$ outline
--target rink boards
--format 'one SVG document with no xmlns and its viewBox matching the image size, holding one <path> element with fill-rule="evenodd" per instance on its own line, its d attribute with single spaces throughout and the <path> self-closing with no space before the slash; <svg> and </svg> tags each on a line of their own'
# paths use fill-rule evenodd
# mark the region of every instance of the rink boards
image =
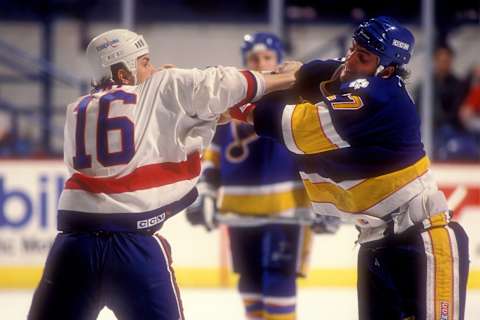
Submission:
<svg viewBox="0 0 480 320">
<path fill-rule="evenodd" d="M 62 162 L 55 160 L 2 160 L 0 164 L 0 288 L 33 288 L 38 281 L 46 255 L 56 233 L 56 203 L 67 175 Z M 188 224 L 184 215 L 180 214 L 167 222 L 161 232 L 172 245 L 174 264 L 179 285 L 194 287 L 222 287 L 234 285 L 235 277 L 230 271 L 229 265 L 228 238 L 224 228 L 209 233 L 198 227 L 193 228 Z M 480 219 L 480 165 L 442 165 L 433 165 L 433 171 L 442 190 L 446 193 L 450 206 L 455 208 L 455 218 L 465 227 L 470 238 L 470 248 L 471 270 L 469 284 L 471 288 L 480 288 Z M 352 226 L 343 225 L 337 234 L 330 236 L 320 235 L 315 237 L 308 277 L 300 283 L 304 286 L 333 286 L 350 287 L 355 285 L 356 254 L 358 249 L 354 244 L 356 232 Z"/>
</svg>

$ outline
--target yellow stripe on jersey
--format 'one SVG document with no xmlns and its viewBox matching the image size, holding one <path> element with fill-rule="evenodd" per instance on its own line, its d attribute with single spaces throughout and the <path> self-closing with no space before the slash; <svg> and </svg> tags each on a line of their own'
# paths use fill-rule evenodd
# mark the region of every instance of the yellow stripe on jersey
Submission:
<svg viewBox="0 0 480 320">
<path fill-rule="evenodd" d="M 340 95 L 341 96 L 336 95 L 328 96 L 327 99 L 330 103 L 333 109 L 340 110 L 355 110 L 359 109 L 364 106 L 364 104 L 360 96 L 354 96 L 349 93 L 348 94 Z M 340 101 L 337 97 L 342 97 L 345 101 Z"/>
<path fill-rule="evenodd" d="M 219 209 L 222 212 L 233 212 L 238 214 L 257 215 L 268 215 L 274 213 L 279 213 L 291 209 L 309 207 L 310 203 L 308 197 L 303 188 L 289 191 L 269 194 L 256 194 L 244 195 L 224 194 L 220 200 Z"/>
<path fill-rule="evenodd" d="M 220 154 L 218 151 L 211 149 L 206 149 L 203 154 L 203 161 L 208 161 L 212 162 L 215 168 L 219 168 L 220 166 Z"/>
<path fill-rule="evenodd" d="M 430 237 L 434 259 L 434 305 L 435 319 L 453 319 L 454 302 L 453 299 L 453 257 L 449 235 L 446 228 L 441 227 L 439 228 L 433 228 L 428 231 Z"/>
<path fill-rule="evenodd" d="M 449 213 L 445 212 L 443 213 L 435 214 L 429 218 L 430 226 L 433 227 L 438 227 L 447 225 L 449 221 L 448 214 Z"/>
<path fill-rule="evenodd" d="M 406 168 L 391 173 L 376 177 L 367 179 L 356 185 L 348 189 L 344 189 L 336 184 L 331 182 L 326 182 L 314 183 L 309 180 L 304 180 L 304 185 L 309 197 L 312 202 L 333 204 L 339 210 L 350 213 L 361 213 L 372 207 L 397 191 L 406 185 L 427 172 L 429 168 L 429 158 L 425 156 L 414 164 Z"/>
<path fill-rule="evenodd" d="M 294 142 L 299 149 L 306 154 L 318 153 L 338 149 L 338 146 L 331 141 L 327 135 L 326 135 L 318 114 L 317 106 L 310 103 L 305 103 L 296 105 L 291 118 L 291 128 Z"/>
</svg>

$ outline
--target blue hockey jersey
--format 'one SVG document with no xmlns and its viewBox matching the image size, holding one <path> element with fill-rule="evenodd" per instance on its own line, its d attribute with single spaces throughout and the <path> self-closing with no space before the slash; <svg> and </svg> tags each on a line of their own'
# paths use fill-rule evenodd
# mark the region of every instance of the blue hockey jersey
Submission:
<svg viewBox="0 0 480 320">
<path fill-rule="evenodd" d="M 315 76 L 309 75 L 307 85 L 312 86 L 307 92 L 309 101 L 299 104 L 282 106 L 282 101 L 258 103 L 254 115 L 255 131 L 261 136 L 272 138 L 282 143 L 296 155 L 302 179 L 315 211 L 322 214 L 333 215 L 373 224 L 427 189 L 437 189 L 429 170 L 429 161 L 424 151 L 420 135 L 420 123 L 415 106 L 409 95 L 401 78 L 394 76 L 387 79 L 376 77 L 370 77 L 342 83 L 334 77 L 338 72 L 338 68 L 332 73 L 322 74 L 319 81 L 315 81 Z M 303 67 L 312 70 L 333 70 L 332 65 L 341 66 L 339 62 L 325 61 L 316 61 Z M 333 92 L 328 92 L 326 82 L 338 81 Z"/>
<path fill-rule="evenodd" d="M 236 122 L 218 127 L 211 145 L 204 154 L 203 165 L 203 175 L 207 177 L 218 175 L 219 192 L 218 207 L 220 212 L 227 213 L 234 213 L 239 215 L 258 216 L 275 215 L 290 216 L 295 215 L 298 210 L 307 210 L 310 205 L 301 180 L 298 171 L 293 155 L 282 145 L 270 139 L 261 138 L 255 134 L 252 126 Z"/>
</svg>

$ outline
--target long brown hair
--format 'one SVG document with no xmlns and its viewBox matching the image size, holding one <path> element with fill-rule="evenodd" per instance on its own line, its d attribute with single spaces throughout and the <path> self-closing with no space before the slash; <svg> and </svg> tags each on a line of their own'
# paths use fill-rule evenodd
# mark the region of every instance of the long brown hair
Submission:
<svg viewBox="0 0 480 320">
<path fill-rule="evenodd" d="M 110 67 L 111 68 L 112 78 L 106 77 L 102 78 L 99 82 L 93 82 L 92 80 L 92 93 L 95 92 L 103 90 L 107 90 L 111 89 L 113 85 L 123 85 L 118 77 L 118 71 L 122 69 L 127 70 L 128 70 L 125 65 L 125 64 L 121 62 L 116 64 L 115 64 Z"/>
</svg>

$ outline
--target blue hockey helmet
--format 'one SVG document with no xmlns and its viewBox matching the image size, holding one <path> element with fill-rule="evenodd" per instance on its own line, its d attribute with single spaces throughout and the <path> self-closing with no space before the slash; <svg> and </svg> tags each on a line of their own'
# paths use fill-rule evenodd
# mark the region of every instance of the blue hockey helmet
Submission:
<svg viewBox="0 0 480 320">
<path fill-rule="evenodd" d="M 277 56 L 277 62 L 280 63 L 282 62 L 284 53 L 284 47 L 282 42 L 279 37 L 272 33 L 262 32 L 251 34 L 245 34 L 244 39 L 241 49 L 243 64 L 246 64 L 247 57 L 250 52 L 258 50 L 270 50 L 275 52 Z"/>
<path fill-rule="evenodd" d="M 413 34 L 406 28 L 401 25 L 397 21 L 390 17 L 380 16 L 364 22 L 358 26 L 353 35 L 355 42 L 369 51 L 377 55 L 380 59 L 380 66 L 385 67 L 392 65 L 400 66 L 408 63 L 413 52 L 415 41 Z"/>
</svg>

